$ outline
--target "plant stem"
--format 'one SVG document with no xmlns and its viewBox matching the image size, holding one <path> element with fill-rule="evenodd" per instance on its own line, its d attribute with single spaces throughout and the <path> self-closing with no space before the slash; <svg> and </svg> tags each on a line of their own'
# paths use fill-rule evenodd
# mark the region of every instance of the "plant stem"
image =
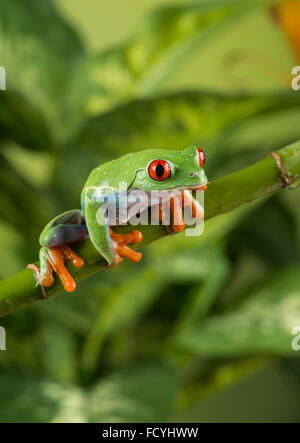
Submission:
<svg viewBox="0 0 300 443">
<path fill-rule="evenodd" d="M 275 192 L 288 186 L 292 188 L 298 185 L 300 181 L 300 140 L 288 146 L 269 155 L 261 161 L 241 170 L 210 183 L 205 194 L 205 220 L 230 211 L 238 207 L 269 194 Z M 26 306 L 35 301 L 43 299 L 43 295 L 40 287 L 37 283 L 33 272 L 27 269 L 0 282 L 0 317 Z M 106 266 L 106 262 L 98 253 L 88 239 L 73 249 L 85 259 L 85 266 L 77 269 L 67 262 L 67 267 L 77 283 L 78 282 L 92 275 Z M 163 226 L 142 226 L 138 228 L 143 232 L 143 241 L 137 245 L 132 245 L 133 248 L 140 247 L 169 234 Z M 64 289 L 57 277 L 53 286 L 47 289 L 48 300 L 53 298 Z M 130 226 L 117 228 L 119 232 L 133 230 Z M 39 262 L 34 263 L 39 267 Z M 115 272 L 112 268 L 111 272 Z"/>
</svg>

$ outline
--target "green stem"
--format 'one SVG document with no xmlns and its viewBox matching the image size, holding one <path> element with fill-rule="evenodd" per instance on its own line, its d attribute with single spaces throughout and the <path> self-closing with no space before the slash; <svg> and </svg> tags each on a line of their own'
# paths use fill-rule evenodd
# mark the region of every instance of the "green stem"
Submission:
<svg viewBox="0 0 300 443">
<path fill-rule="evenodd" d="M 300 140 L 276 152 L 280 157 L 270 154 L 263 160 L 239 171 L 210 183 L 205 194 L 205 220 L 234 209 L 259 198 L 284 188 L 288 186 L 294 188 L 300 181 Z M 43 299 L 43 295 L 40 287 L 37 283 L 33 272 L 27 269 L 0 282 L 0 317 L 24 307 L 35 301 Z M 69 262 L 67 266 L 75 280 L 78 282 L 92 275 L 106 266 L 105 260 L 99 255 L 88 239 L 74 249 L 85 259 L 85 266 L 81 268 L 74 268 Z M 143 240 L 138 246 L 139 248 L 168 234 L 163 226 L 140 226 L 143 236 Z M 48 299 L 52 299 L 63 290 L 60 281 L 56 278 L 54 285 L 46 290 Z M 120 227 L 119 231 L 131 230 L 129 227 Z"/>
</svg>

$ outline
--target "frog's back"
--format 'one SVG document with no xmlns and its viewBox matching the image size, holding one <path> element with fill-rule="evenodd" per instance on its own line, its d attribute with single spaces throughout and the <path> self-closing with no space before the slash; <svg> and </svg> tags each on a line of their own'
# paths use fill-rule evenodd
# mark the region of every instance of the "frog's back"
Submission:
<svg viewBox="0 0 300 443">
<path fill-rule="evenodd" d="M 81 205 L 84 210 L 84 202 L 87 188 L 93 188 L 103 191 L 107 195 L 118 192 L 120 187 L 120 182 L 122 185 L 122 190 L 128 189 L 135 176 L 135 170 L 133 166 L 134 162 L 134 153 L 129 153 L 117 159 L 112 160 L 101 165 L 92 170 L 84 186 L 81 196 Z"/>
<path fill-rule="evenodd" d="M 135 174 L 134 164 L 134 160 L 135 154 L 129 153 L 117 159 L 112 160 L 103 164 L 92 170 L 85 184 L 84 188 L 89 186 L 102 187 L 100 188 L 108 186 L 117 189 L 119 188 L 119 182 L 125 182 L 129 184 L 133 181 Z"/>
</svg>

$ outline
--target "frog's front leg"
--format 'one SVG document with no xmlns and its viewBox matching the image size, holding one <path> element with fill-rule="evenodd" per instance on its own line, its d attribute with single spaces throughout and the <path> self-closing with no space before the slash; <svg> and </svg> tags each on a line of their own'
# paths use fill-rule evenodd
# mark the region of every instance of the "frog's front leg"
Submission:
<svg viewBox="0 0 300 443">
<path fill-rule="evenodd" d="M 169 208 L 171 213 L 172 218 L 171 229 L 174 233 L 178 233 L 183 231 L 186 226 L 185 221 L 183 215 L 183 208 L 188 206 L 191 216 L 195 219 L 201 219 L 204 214 L 202 207 L 189 190 L 185 190 L 170 198 L 170 204 Z M 164 221 L 166 218 L 163 204 L 159 204 L 159 220 Z"/>
<path fill-rule="evenodd" d="M 139 243 L 142 239 L 142 232 L 135 230 L 129 233 L 125 234 L 120 234 L 114 233 L 110 227 L 110 237 L 112 242 L 112 246 L 116 257 L 116 262 L 112 264 L 112 266 L 116 265 L 122 261 L 123 261 L 123 257 L 127 257 L 131 262 L 135 263 L 140 261 L 142 257 L 142 254 L 133 250 L 126 245 L 129 243 Z"/>
<path fill-rule="evenodd" d="M 75 290 L 76 284 L 74 280 L 66 268 L 64 263 L 70 259 L 75 267 L 82 267 L 84 263 L 83 259 L 74 252 L 69 245 L 75 243 L 82 241 L 89 237 L 88 231 L 84 221 L 80 210 L 72 210 L 64 213 L 58 216 L 48 223 L 42 232 L 40 238 L 40 268 L 38 278 L 42 286 L 48 287 L 52 286 L 54 282 L 53 271 L 58 275 L 61 280 L 66 291 L 71 292 Z M 29 268 L 35 270 L 33 265 L 28 265 Z"/>
<path fill-rule="evenodd" d="M 135 230 L 126 234 L 114 233 L 110 225 L 110 221 L 107 212 L 107 208 L 96 199 L 86 197 L 85 202 L 85 213 L 86 221 L 91 241 L 100 254 L 105 258 L 109 266 L 113 267 L 123 261 L 123 257 L 127 257 L 131 262 L 138 262 L 142 258 L 142 254 L 133 250 L 127 246 L 130 243 L 139 243 L 142 239 L 142 232 Z"/>
</svg>

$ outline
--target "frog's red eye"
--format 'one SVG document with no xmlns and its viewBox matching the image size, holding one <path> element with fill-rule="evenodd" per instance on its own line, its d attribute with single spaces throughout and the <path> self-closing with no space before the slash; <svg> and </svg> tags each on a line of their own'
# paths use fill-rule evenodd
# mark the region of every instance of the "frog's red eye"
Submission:
<svg viewBox="0 0 300 443">
<path fill-rule="evenodd" d="M 201 168 L 202 168 L 205 163 L 206 159 L 206 156 L 203 150 L 199 148 L 197 148 L 197 151 L 199 160 L 199 164 Z"/>
<path fill-rule="evenodd" d="M 170 164 L 165 161 L 160 159 L 152 161 L 149 165 L 148 170 L 149 175 L 153 180 L 160 181 L 166 180 L 170 175 L 171 171 L 171 169 Z"/>
</svg>

